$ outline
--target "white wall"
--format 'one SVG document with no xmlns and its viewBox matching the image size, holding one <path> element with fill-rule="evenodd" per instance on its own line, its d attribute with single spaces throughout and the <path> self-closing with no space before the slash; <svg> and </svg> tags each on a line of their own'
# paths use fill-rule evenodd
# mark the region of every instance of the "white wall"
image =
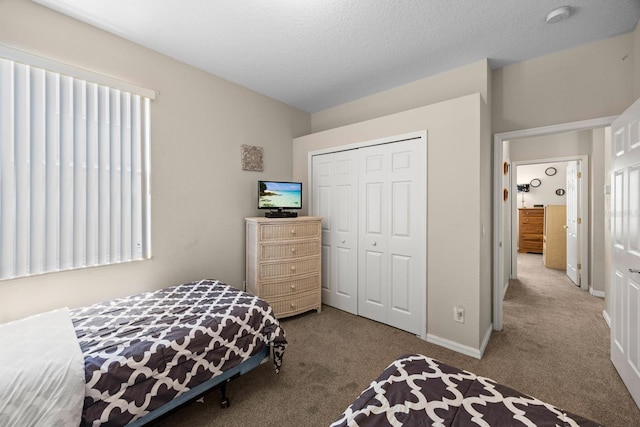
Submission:
<svg viewBox="0 0 640 427">
<path fill-rule="evenodd" d="M 291 139 L 310 132 L 310 116 L 306 113 L 62 15 L 26 0 L 3 0 L 0 4 L 0 43 L 52 59 L 135 83 L 160 92 L 151 109 L 152 118 L 151 141 L 152 260 L 11 280 L 0 282 L 0 322 L 63 306 L 78 306 L 118 296 L 127 295 L 203 278 L 220 279 L 240 288 L 244 279 L 244 217 L 256 215 L 257 179 L 290 179 L 292 174 Z M 241 171 L 240 148 L 242 144 L 263 146 L 265 155 L 263 173 Z"/>
<path fill-rule="evenodd" d="M 517 184 L 529 184 L 533 178 L 539 179 L 542 184 L 538 187 L 534 187 L 530 186 L 530 192 L 517 193 L 517 208 L 531 208 L 538 204 L 545 206 L 548 205 L 566 205 L 566 195 L 559 196 L 555 193 L 557 189 L 564 189 L 566 192 L 566 176 L 567 162 L 550 162 L 548 163 L 542 163 L 519 165 L 516 168 L 516 180 Z M 550 167 L 554 167 L 557 171 L 556 175 L 550 176 L 545 175 L 545 170 Z M 522 204 L 523 194 L 525 203 Z"/>
</svg>

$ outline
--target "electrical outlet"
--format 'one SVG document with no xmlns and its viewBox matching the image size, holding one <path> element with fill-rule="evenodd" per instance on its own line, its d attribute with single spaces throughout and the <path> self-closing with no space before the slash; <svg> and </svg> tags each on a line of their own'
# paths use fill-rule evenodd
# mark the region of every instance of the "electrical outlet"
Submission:
<svg viewBox="0 0 640 427">
<path fill-rule="evenodd" d="M 461 306 L 457 306 L 455 307 L 454 308 L 454 320 L 455 322 L 464 323 L 464 308 Z"/>
</svg>

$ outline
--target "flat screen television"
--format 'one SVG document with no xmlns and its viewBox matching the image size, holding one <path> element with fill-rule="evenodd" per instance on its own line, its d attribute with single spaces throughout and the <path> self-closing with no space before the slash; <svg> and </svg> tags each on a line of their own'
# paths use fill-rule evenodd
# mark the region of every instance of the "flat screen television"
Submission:
<svg viewBox="0 0 640 427">
<path fill-rule="evenodd" d="M 270 210 L 264 215 L 268 217 L 297 217 L 297 212 L 288 212 L 289 209 L 302 209 L 302 182 L 268 181 L 258 181 L 258 209 Z"/>
</svg>

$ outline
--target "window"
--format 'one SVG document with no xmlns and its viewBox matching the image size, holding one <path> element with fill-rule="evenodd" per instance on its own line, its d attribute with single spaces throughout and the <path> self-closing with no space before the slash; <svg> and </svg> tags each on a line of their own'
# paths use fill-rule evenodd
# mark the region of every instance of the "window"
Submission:
<svg viewBox="0 0 640 427">
<path fill-rule="evenodd" d="M 0 280 L 51 272 L 138 260 L 150 257 L 149 148 L 150 102 L 154 95 L 143 88 L 142 94 L 120 88 L 104 77 L 2 47 L 0 56 L 20 58 L 0 59 Z"/>
</svg>

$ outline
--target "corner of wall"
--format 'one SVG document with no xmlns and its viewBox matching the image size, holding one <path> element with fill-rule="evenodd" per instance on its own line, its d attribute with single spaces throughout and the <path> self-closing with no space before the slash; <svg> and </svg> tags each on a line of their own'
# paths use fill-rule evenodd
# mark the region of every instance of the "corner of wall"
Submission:
<svg viewBox="0 0 640 427">
<path fill-rule="evenodd" d="M 634 32 L 633 30 L 632 45 L 632 50 L 633 72 L 633 91 L 634 99 L 640 98 L 640 20 L 636 25 Z"/>
</svg>

